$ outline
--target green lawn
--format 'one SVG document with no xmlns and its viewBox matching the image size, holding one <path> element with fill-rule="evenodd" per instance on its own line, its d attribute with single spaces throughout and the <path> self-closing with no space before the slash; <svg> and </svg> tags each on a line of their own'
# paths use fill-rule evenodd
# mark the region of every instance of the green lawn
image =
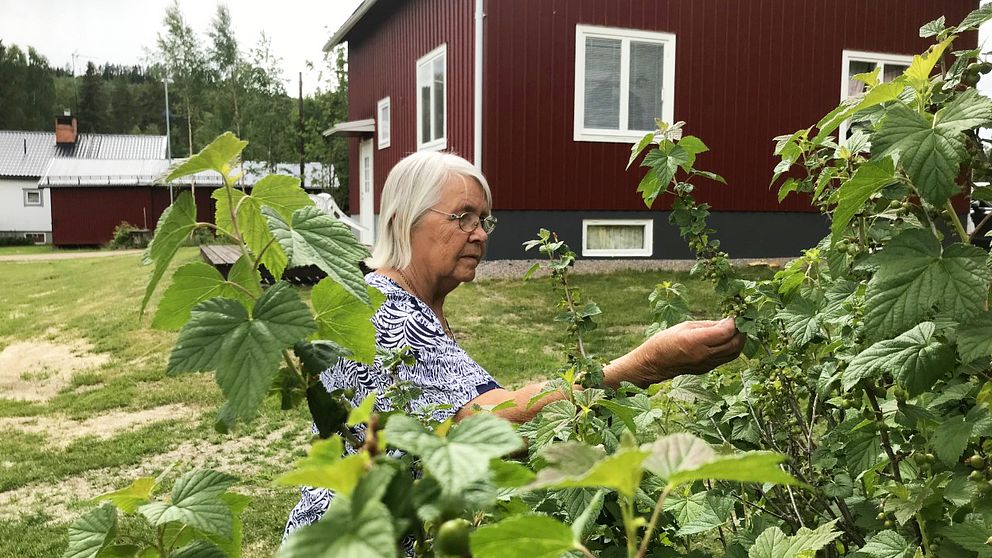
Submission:
<svg viewBox="0 0 992 558">
<path fill-rule="evenodd" d="M 52 346 L 42 359 L 51 365 L 20 374 L 21 385 L 56 385 L 47 398 L 13 399 L 0 368 L 0 444 L 0 557 L 47 558 L 60 555 L 66 543 L 66 524 L 89 506 L 86 500 L 101 491 L 122 487 L 138 476 L 158 473 L 175 464 L 172 475 L 193 467 L 214 467 L 241 477 L 238 489 L 254 497 L 246 516 L 246 557 L 271 556 L 278 544 L 286 514 L 295 501 L 296 489 L 273 486 L 271 481 L 305 452 L 309 422 L 304 409 L 283 413 L 270 401 L 256 420 L 230 437 L 214 433 L 213 424 L 220 398 L 212 377 L 204 374 L 168 378 L 163 372 L 176 333 L 149 330 L 150 315 L 140 319 L 137 312 L 150 269 L 139 266 L 138 255 L 39 262 L 0 262 L 0 350 Z M 449 295 L 447 314 L 463 347 L 506 386 L 518 386 L 530 379 L 545 378 L 561 364 L 562 326 L 553 322 L 556 298 L 547 279 L 531 281 L 490 281 L 466 285 Z M 681 274 L 628 272 L 607 275 L 574 277 L 574 283 L 603 308 L 598 329 L 590 336 L 589 347 L 607 361 L 639 343 L 649 319 L 645 298 L 658 280 L 673 279 L 686 283 L 698 317 L 713 317 L 714 301 L 708 287 Z M 97 365 L 71 372 L 72 358 L 102 358 Z M 196 248 L 183 248 L 173 266 L 198 259 Z M 150 418 L 128 428 L 106 426 L 146 415 Z M 96 424 L 110 431 L 88 431 Z"/>
<path fill-rule="evenodd" d="M 42 254 L 54 253 L 57 250 L 51 245 L 28 245 L 26 246 L 0 246 L 0 256 L 9 255 Z"/>
</svg>

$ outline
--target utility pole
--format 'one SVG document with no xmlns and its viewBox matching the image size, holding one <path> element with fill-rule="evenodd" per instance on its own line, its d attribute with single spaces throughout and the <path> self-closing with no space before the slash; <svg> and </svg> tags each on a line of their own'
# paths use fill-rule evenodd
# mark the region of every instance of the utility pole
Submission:
<svg viewBox="0 0 992 558">
<path fill-rule="evenodd" d="M 299 106 L 299 138 L 298 142 L 300 162 L 300 173 L 301 187 L 305 187 L 305 164 L 304 159 L 305 155 L 304 142 L 304 136 L 305 132 L 304 123 L 304 108 L 302 82 L 302 72 L 299 72 L 298 76 L 299 90 L 298 96 Z"/>
<path fill-rule="evenodd" d="M 172 157 L 171 150 L 171 138 L 170 115 L 168 91 L 168 86 L 170 79 L 168 72 L 166 72 L 163 80 L 165 92 L 165 110 L 167 158 L 170 166 Z M 169 184 L 170 206 L 174 201 L 173 186 L 171 181 Z"/>
</svg>

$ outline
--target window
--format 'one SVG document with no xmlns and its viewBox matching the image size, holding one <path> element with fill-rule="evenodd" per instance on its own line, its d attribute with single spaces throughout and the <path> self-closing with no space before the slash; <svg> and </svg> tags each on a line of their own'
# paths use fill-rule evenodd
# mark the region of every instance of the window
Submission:
<svg viewBox="0 0 992 558">
<path fill-rule="evenodd" d="M 674 95 L 676 40 L 673 34 L 612 28 L 576 25 L 575 107 L 574 124 L 574 137 L 575 141 L 630 142 L 638 140 L 646 133 L 655 129 L 655 117 L 670 123 L 674 121 Z"/>
<path fill-rule="evenodd" d="M 582 256 L 651 256 L 653 252 L 653 219 L 644 220 L 583 220 L 583 241 Z"/>
<path fill-rule="evenodd" d="M 24 189 L 24 206 L 42 206 L 43 204 L 42 190 Z"/>
<path fill-rule="evenodd" d="M 446 45 L 442 45 L 417 61 L 417 143 L 418 149 L 434 149 L 438 150 L 446 148 Z"/>
<path fill-rule="evenodd" d="M 390 146 L 391 122 L 391 114 L 390 97 L 386 97 L 378 102 L 377 109 L 378 116 L 377 120 L 378 140 L 378 148 L 383 149 Z"/>
<path fill-rule="evenodd" d="M 46 244 L 46 235 L 43 233 L 25 233 L 23 236 L 35 244 Z"/>
<path fill-rule="evenodd" d="M 855 76 L 879 69 L 878 79 L 883 83 L 892 81 L 898 77 L 907 70 L 912 62 L 912 56 L 896 55 L 843 50 L 842 66 L 841 101 L 864 93 L 867 88 L 866 84 L 856 79 Z M 841 126 L 839 138 L 843 140 L 848 138 L 849 123 L 845 123 Z"/>
</svg>

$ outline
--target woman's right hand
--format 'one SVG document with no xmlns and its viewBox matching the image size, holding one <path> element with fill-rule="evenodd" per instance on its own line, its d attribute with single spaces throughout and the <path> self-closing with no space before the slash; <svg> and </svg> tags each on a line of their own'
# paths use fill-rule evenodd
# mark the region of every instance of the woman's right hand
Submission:
<svg viewBox="0 0 992 558">
<path fill-rule="evenodd" d="M 643 387 L 684 374 L 702 374 L 737 357 L 744 345 L 744 336 L 738 331 L 732 318 L 726 318 L 719 321 L 690 321 L 682 323 L 657 333 L 632 351 L 612 362 L 604 371 L 607 385 L 618 386 L 623 380 Z"/>
</svg>

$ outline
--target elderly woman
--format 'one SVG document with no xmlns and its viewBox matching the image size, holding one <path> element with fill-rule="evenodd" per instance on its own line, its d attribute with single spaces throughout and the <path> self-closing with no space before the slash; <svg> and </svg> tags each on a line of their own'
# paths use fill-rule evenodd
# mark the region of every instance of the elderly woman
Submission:
<svg viewBox="0 0 992 558">
<path fill-rule="evenodd" d="M 487 371 L 460 348 L 446 318 L 444 304 L 447 295 L 464 282 L 472 281 L 497 221 L 491 214 L 492 197 L 486 179 L 473 165 L 456 155 L 433 152 L 418 152 L 400 161 L 389 174 L 383 190 L 380 215 L 381 233 L 367 264 L 375 271 L 364 277 L 367 283 L 381 291 L 387 298 L 373 318 L 379 348 L 396 349 L 409 345 L 417 361 L 412 367 L 399 366 L 398 377 L 415 385 L 421 391 L 411 407 L 430 411 L 436 421 L 470 416 L 476 406 L 493 406 L 511 399 L 517 404 L 497 412 L 513 422 L 524 422 L 534 417 L 544 405 L 562 397 L 555 393 L 528 407 L 528 402 L 544 389 L 544 383 L 535 383 L 513 391 L 502 388 Z M 684 373 L 701 374 L 738 356 L 744 340 L 729 318 L 724 320 L 687 322 L 658 333 L 628 353 L 605 366 L 605 385 L 615 387 L 626 381 L 643 387 Z M 353 403 L 359 403 L 374 389 L 381 395 L 395 380 L 378 362 L 370 366 L 342 359 L 321 377 L 328 390 L 353 388 Z M 286 533 L 320 518 L 333 496 L 325 490 L 305 488 L 288 521 Z M 390 402 L 380 397 L 377 409 L 390 409 Z"/>
</svg>

